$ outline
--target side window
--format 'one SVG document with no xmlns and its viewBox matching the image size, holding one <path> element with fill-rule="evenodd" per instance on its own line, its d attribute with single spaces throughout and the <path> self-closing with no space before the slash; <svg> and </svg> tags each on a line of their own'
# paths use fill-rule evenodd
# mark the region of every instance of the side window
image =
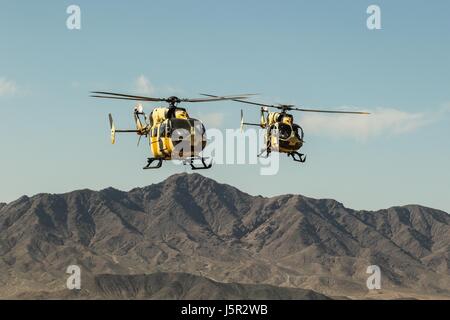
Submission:
<svg viewBox="0 0 450 320">
<path fill-rule="evenodd" d="M 151 128 L 152 125 L 153 127 L 153 110 L 148 116 L 148 122 Z"/>
<path fill-rule="evenodd" d="M 293 126 L 294 132 L 297 138 L 301 140 L 303 139 L 303 131 L 301 127 L 297 125 Z"/>
<path fill-rule="evenodd" d="M 165 137 L 166 133 L 166 123 L 162 123 L 159 128 L 159 137 Z"/>
<path fill-rule="evenodd" d="M 172 122 L 168 121 L 166 126 L 166 130 L 165 135 L 166 137 L 170 137 L 171 135 L 171 123 Z"/>
<path fill-rule="evenodd" d="M 154 127 L 152 131 L 152 137 L 157 137 L 157 127 Z"/>
</svg>

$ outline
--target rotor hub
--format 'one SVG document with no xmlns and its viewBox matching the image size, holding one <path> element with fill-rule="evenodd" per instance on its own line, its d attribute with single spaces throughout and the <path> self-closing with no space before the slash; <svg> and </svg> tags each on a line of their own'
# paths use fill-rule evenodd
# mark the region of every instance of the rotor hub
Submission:
<svg viewBox="0 0 450 320">
<path fill-rule="evenodd" d="M 165 100 L 169 103 L 170 107 L 174 107 L 179 103 L 181 102 L 180 98 L 176 97 L 177 96 L 172 96 L 166 99 L 168 100 Z"/>
</svg>

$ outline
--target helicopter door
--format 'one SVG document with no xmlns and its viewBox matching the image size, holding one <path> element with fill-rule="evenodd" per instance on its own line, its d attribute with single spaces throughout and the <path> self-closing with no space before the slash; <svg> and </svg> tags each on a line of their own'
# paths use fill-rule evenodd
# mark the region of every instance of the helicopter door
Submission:
<svg viewBox="0 0 450 320">
<path fill-rule="evenodd" d="M 150 133 L 149 138 L 150 147 L 153 154 L 156 158 L 159 154 L 158 135 L 158 128 L 159 127 L 155 126 L 151 129 Z"/>
<path fill-rule="evenodd" d="M 155 128 L 154 126 L 151 132 L 151 137 L 153 138 L 157 138 L 158 136 L 158 129 L 155 125 Z"/>
<path fill-rule="evenodd" d="M 294 130 L 295 137 L 301 141 L 303 140 L 304 134 L 302 127 L 298 126 L 300 125 L 295 124 L 291 127 L 293 127 L 293 132 Z"/>
<path fill-rule="evenodd" d="M 275 124 L 270 127 L 267 138 L 267 148 L 269 148 L 273 150 L 278 150 L 279 148 L 278 129 L 278 128 L 277 124 Z"/>
<path fill-rule="evenodd" d="M 158 132 L 158 141 L 159 149 L 160 153 L 165 155 L 168 153 L 166 139 L 167 141 L 166 134 L 166 121 L 165 121 L 160 124 Z"/>
<path fill-rule="evenodd" d="M 190 121 L 191 126 L 194 130 L 194 138 L 193 145 L 195 154 L 197 154 L 205 148 L 206 144 L 207 137 L 206 136 L 206 130 L 202 122 L 199 120 L 191 118 Z"/>
</svg>

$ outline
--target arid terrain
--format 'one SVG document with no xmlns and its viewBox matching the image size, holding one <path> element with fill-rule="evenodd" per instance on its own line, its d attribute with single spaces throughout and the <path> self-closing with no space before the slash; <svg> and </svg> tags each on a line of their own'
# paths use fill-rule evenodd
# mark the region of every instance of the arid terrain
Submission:
<svg viewBox="0 0 450 320">
<path fill-rule="evenodd" d="M 335 200 L 309 198 L 299 195 L 286 195 L 269 198 L 248 195 L 231 186 L 221 184 L 197 174 L 177 174 L 160 183 L 125 192 L 110 188 L 101 191 L 81 190 L 63 194 L 41 194 L 31 197 L 23 197 L 8 204 L 0 204 L 0 298 L 37 298 L 204 299 L 314 299 L 337 298 L 387 298 L 450 299 L 450 215 L 445 212 L 416 205 L 397 207 L 376 211 L 358 211 L 347 208 Z M 68 265 L 79 265 L 82 271 L 81 291 L 70 291 L 66 287 Z M 369 291 L 366 286 L 366 268 L 371 265 L 378 265 L 382 271 L 381 289 Z"/>
</svg>

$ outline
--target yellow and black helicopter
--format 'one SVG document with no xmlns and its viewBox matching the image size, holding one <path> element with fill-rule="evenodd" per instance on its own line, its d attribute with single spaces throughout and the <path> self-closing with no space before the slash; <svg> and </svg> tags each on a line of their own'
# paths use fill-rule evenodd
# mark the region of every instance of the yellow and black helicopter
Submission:
<svg viewBox="0 0 450 320">
<path fill-rule="evenodd" d="M 261 107 L 261 113 L 260 124 L 244 122 L 243 111 L 241 108 L 241 132 L 243 129 L 244 125 L 258 126 L 266 130 L 265 139 L 265 147 L 258 156 L 267 158 L 273 150 L 280 153 L 285 153 L 295 161 L 303 163 L 306 161 L 306 156 L 298 151 L 303 145 L 304 141 L 304 132 L 301 126 L 295 123 L 293 115 L 289 114 L 288 111 L 314 112 L 338 114 L 351 114 L 368 115 L 368 112 L 350 111 L 323 110 L 298 108 L 294 105 L 281 104 L 273 105 L 247 101 L 240 99 L 231 99 L 234 101 L 254 105 Z M 270 112 L 268 108 L 274 108 L 280 110 L 279 112 Z M 202 94 L 203 96 L 212 97 L 219 97 L 211 94 Z"/>
<path fill-rule="evenodd" d="M 150 148 L 154 157 L 148 158 L 147 165 L 142 169 L 156 169 L 161 167 L 164 160 L 180 160 L 185 164 L 189 163 L 193 170 L 211 168 L 212 162 L 207 164 L 204 157 L 200 155 L 207 143 L 206 132 L 204 125 L 201 121 L 190 117 L 185 109 L 178 106 L 179 103 L 191 103 L 208 102 L 237 99 L 241 101 L 251 95 L 246 94 L 227 96 L 219 96 L 206 98 L 182 99 L 174 96 L 166 98 L 157 98 L 99 91 L 93 91 L 91 97 L 110 99 L 131 100 L 143 102 L 168 102 L 168 107 L 155 107 L 150 114 L 145 115 L 142 104 L 138 103 L 134 108 L 133 115 L 136 129 L 128 130 L 116 130 L 111 113 L 109 116 L 111 133 L 111 141 L 114 145 L 116 133 L 135 133 L 139 136 L 138 145 L 142 136 L 148 137 Z M 196 167 L 194 160 L 200 160 L 202 166 Z M 153 161 L 157 164 L 152 166 Z"/>
</svg>

